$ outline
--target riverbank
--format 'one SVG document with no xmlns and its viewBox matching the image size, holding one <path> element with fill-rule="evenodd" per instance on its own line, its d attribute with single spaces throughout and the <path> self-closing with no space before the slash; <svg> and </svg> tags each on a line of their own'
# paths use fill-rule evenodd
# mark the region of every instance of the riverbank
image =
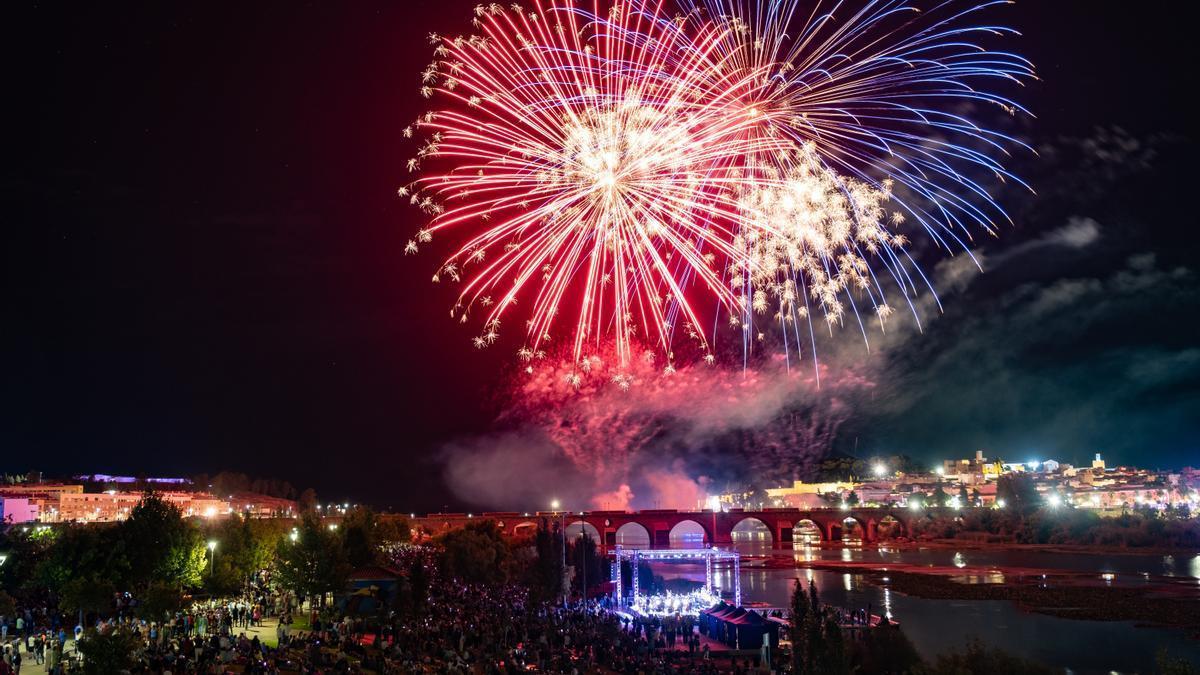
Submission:
<svg viewBox="0 0 1200 675">
<path fill-rule="evenodd" d="M 1183 629 L 1191 639 L 1200 639 L 1200 589 L 1194 581 L 1146 577 L 1124 580 L 1118 578 L 1029 568 L 917 566 L 825 561 L 811 561 L 798 566 L 859 575 L 868 583 L 920 598 L 950 600 L 1002 600 L 1011 602 L 1024 610 L 1062 618 L 1107 621 L 1128 621 L 1141 625 Z"/>
</svg>

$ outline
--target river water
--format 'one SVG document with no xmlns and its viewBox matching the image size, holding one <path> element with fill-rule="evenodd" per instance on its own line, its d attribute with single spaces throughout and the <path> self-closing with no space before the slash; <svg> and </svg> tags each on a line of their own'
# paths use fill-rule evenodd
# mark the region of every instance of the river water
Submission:
<svg viewBox="0 0 1200 675">
<path fill-rule="evenodd" d="M 1156 653 L 1163 647 L 1174 657 L 1185 657 L 1200 666 L 1200 642 L 1189 639 L 1182 631 L 1158 628 L 1136 627 L 1131 623 L 1065 619 L 1022 611 L 1009 601 L 921 599 L 867 583 L 859 574 L 803 568 L 759 569 L 747 558 L 741 572 L 742 601 L 786 608 L 797 577 L 815 582 L 823 602 L 847 608 L 871 608 L 872 613 L 887 613 L 901 624 L 903 631 L 926 659 L 963 647 L 972 639 L 1074 673 L 1153 673 Z M 995 568 L 974 581 L 1002 582 L 1005 569 L 1040 569 L 1111 576 L 1112 583 L 1145 583 L 1154 576 L 1200 581 L 1200 556 L 1121 555 L 992 550 L 956 550 L 940 548 L 897 549 L 844 546 L 822 548 L 772 549 L 768 543 L 743 541 L 734 546 L 745 554 L 790 557 L 800 565 L 804 560 Z M 655 563 L 654 572 L 667 578 L 684 577 L 703 583 L 703 566 Z M 732 589 L 732 569 L 718 571 L 715 582 L 723 589 Z"/>
</svg>

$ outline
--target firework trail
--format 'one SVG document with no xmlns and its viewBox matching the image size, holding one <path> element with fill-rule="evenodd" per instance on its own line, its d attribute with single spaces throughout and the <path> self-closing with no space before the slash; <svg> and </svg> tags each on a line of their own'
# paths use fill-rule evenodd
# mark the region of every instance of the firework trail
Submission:
<svg viewBox="0 0 1200 675">
<path fill-rule="evenodd" d="M 474 311 L 483 315 L 479 348 L 497 341 L 501 317 L 521 299 L 527 305 L 523 360 L 539 359 L 559 333 L 569 334 L 574 362 L 580 363 L 613 337 L 619 366 L 630 367 L 644 343 L 664 356 L 659 368 L 673 369 L 676 349 L 686 346 L 711 364 L 722 323 L 738 337 L 744 361 L 768 333 L 779 336 L 788 365 L 808 343 L 817 377 L 814 314 L 832 329 L 852 317 L 867 341 L 864 312 L 883 322 L 895 311 L 887 297 L 898 292 L 920 326 L 914 298 L 931 284 L 906 249 L 910 232 L 920 232 L 940 249 L 967 251 L 974 231 L 995 233 L 994 220 L 1007 218 L 976 173 L 1022 184 L 995 157 L 1025 144 L 967 118 L 961 104 L 992 103 L 1011 115 L 1024 110 L 990 88 L 994 82 L 1020 83 L 1034 76 L 1031 65 L 1016 54 L 986 49 L 979 40 L 1015 31 L 969 21 L 996 2 L 907 3 L 900 0 L 802 3 L 798 0 L 692 0 L 677 14 L 650 0 L 615 2 L 600 16 L 570 0 L 550 0 L 521 6 L 480 5 L 476 10 L 477 36 L 433 39 L 437 60 L 425 70 L 422 93 L 448 102 L 446 108 L 425 114 L 415 125 L 428 140 L 408 166 L 422 175 L 401 191 L 433 217 L 405 249 L 412 253 L 438 233 L 456 233 L 464 240 L 433 276 L 463 284 L 451 315 L 466 323 Z"/>
</svg>

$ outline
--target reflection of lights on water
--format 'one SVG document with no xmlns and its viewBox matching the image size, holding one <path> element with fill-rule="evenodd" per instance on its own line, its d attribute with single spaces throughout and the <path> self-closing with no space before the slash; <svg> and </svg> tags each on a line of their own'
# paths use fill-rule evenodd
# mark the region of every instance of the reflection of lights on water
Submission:
<svg viewBox="0 0 1200 675">
<path fill-rule="evenodd" d="M 814 572 L 812 568 L 806 568 L 805 572 L 807 579 L 811 583 L 814 579 Z"/>
<path fill-rule="evenodd" d="M 884 611 L 885 617 L 890 620 L 893 618 L 892 609 L 892 603 L 890 589 L 886 585 L 883 589 Z M 884 581 L 889 580 L 885 576 Z"/>
<path fill-rule="evenodd" d="M 1107 585 L 1111 586 L 1112 582 L 1116 576 L 1114 573 L 1104 573 L 1100 575 Z"/>
<path fill-rule="evenodd" d="M 953 558 L 953 562 L 954 566 L 960 569 L 966 567 L 966 561 L 964 556 L 960 552 L 956 552 Z"/>
<path fill-rule="evenodd" d="M 847 562 L 852 561 L 852 551 L 848 548 L 843 548 L 841 552 L 841 557 L 842 561 Z"/>
<path fill-rule="evenodd" d="M 847 573 L 843 573 L 843 583 L 845 591 L 853 591 L 853 586 L 851 574 Z"/>
<path fill-rule="evenodd" d="M 1189 566 L 1189 571 L 1190 575 L 1199 579 L 1200 579 L 1200 555 L 1198 555 L 1192 559 Z"/>
</svg>

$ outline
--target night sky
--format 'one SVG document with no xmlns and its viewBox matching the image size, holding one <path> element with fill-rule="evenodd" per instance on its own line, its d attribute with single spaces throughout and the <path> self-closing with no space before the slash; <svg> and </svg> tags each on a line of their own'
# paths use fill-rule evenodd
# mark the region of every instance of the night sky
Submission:
<svg viewBox="0 0 1200 675">
<path fill-rule="evenodd" d="M 448 319 L 452 290 L 429 283 L 435 257 L 404 258 L 402 248 L 424 215 L 395 195 L 415 146 L 400 132 L 428 103 L 416 95 L 420 69 L 432 58 L 425 34 L 465 31 L 474 1 L 4 4 L 6 140 L 0 191 L 4 206 L 4 362 L 0 471 L 109 472 L 178 475 L 232 469 L 315 487 L 323 497 L 358 499 L 410 511 L 463 503 L 442 486 L 443 447 L 488 431 L 496 414 L 492 394 L 511 367 L 510 351 L 471 349 L 471 332 Z M 1039 149 L 1039 157 L 1016 156 L 1010 164 L 1039 194 L 1006 190 L 1001 200 L 1016 222 L 978 248 L 986 273 L 969 273 L 963 255 L 933 266 L 945 308 L 920 334 L 901 331 L 867 356 L 859 343 L 846 345 L 839 358 L 858 352 L 877 384 L 836 439 L 842 451 L 904 453 L 919 457 L 966 456 L 978 448 L 1017 461 L 1033 457 L 1082 462 L 1093 452 L 1152 467 L 1200 464 L 1200 272 L 1196 234 L 1195 107 L 1184 103 L 1197 89 L 1190 25 L 1165 10 L 1115 9 L 1094 2 L 1025 0 L 991 15 L 1025 34 L 1003 44 L 1034 60 L 1041 78 L 1020 95 L 1037 117 L 1011 127 Z"/>
</svg>

